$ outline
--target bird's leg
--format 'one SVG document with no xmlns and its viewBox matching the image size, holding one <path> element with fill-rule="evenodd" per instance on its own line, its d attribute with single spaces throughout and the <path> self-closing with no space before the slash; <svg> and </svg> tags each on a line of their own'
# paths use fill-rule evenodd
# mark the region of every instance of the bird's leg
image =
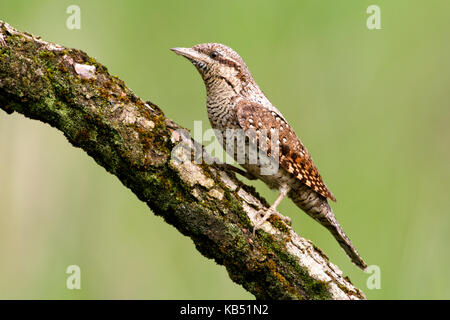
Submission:
<svg viewBox="0 0 450 320">
<path fill-rule="evenodd" d="M 270 218 L 273 214 L 277 216 L 288 224 L 290 225 L 291 223 L 291 219 L 280 214 L 276 209 L 283 199 L 286 196 L 290 189 L 290 187 L 286 186 L 281 186 L 279 190 L 280 194 L 273 204 L 267 211 L 262 218 L 255 223 L 253 230 L 253 237 L 255 234 L 256 230 L 260 228 L 265 221 Z"/>
<path fill-rule="evenodd" d="M 239 174 L 241 175 L 249 180 L 255 180 L 258 178 L 254 176 L 254 175 L 247 171 L 241 169 L 230 164 L 224 163 L 219 164 L 219 166 L 226 170 Z"/>
</svg>

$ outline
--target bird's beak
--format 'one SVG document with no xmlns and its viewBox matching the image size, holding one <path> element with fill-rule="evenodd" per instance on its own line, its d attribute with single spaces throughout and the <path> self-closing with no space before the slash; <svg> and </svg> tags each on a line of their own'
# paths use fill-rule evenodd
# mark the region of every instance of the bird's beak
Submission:
<svg viewBox="0 0 450 320">
<path fill-rule="evenodd" d="M 178 55 L 184 56 L 185 57 L 191 60 L 197 60 L 200 58 L 200 54 L 195 50 L 191 48 L 184 48 L 178 47 L 176 48 L 172 48 L 170 49 Z"/>
</svg>

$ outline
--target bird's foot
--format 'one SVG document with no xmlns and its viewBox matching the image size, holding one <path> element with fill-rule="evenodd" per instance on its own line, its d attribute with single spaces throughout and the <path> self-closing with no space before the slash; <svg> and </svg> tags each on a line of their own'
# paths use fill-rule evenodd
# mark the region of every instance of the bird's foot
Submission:
<svg viewBox="0 0 450 320">
<path fill-rule="evenodd" d="M 275 215 L 283 221 L 290 226 L 291 226 L 292 222 L 290 218 L 285 216 L 284 216 L 275 209 L 271 207 L 266 211 L 262 210 L 261 209 L 258 213 L 256 217 L 256 222 L 254 226 L 252 233 L 254 237 L 255 235 L 256 230 L 260 229 L 264 222 L 268 220 L 272 215 Z M 259 219 L 257 218 L 263 213 L 263 217 Z"/>
</svg>

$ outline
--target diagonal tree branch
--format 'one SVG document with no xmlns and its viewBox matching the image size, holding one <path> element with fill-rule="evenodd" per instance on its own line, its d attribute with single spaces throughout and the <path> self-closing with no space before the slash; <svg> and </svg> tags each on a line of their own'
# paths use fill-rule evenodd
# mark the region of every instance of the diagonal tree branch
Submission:
<svg viewBox="0 0 450 320">
<path fill-rule="evenodd" d="M 63 132 L 71 144 L 84 150 L 100 165 L 116 176 L 158 215 L 185 235 L 192 239 L 197 249 L 205 256 L 226 267 L 230 278 L 260 299 L 365 299 L 364 294 L 352 284 L 324 254 L 308 240 L 300 237 L 289 227 L 275 217 L 264 224 L 263 231 L 252 237 L 251 232 L 258 209 L 267 207 L 267 202 L 250 187 L 237 180 L 234 174 L 223 171 L 218 165 L 196 164 L 189 160 L 193 149 L 202 147 L 196 144 L 182 128 L 164 116 L 163 112 L 154 104 L 142 101 L 119 79 L 110 75 L 105 67 L 80 50 L 62 47 L 26 33 L 18 31 L 0 20 L 0 108 L 8 113 L 17 112 L 50 125 Z"/>
</svg>

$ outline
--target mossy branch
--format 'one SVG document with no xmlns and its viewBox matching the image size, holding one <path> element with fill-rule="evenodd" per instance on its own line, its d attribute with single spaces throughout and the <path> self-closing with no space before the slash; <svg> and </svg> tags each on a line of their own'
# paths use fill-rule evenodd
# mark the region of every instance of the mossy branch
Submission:
<svg viewBox="0 0 450 320">
<path fill-rule="evenodd" d="M 165 117 L 162 111 L 154 104 L 142 101 L 119 79 L 110 75 L 105 67 L 80 50 L 66 48 L 40 39 L 27 33 L 18 31 L 0 20 L 0 108 L 8 113 L 17 112 L 55 127 L 63 133 L 71 144 L 84 150 L 100 165 L 117 177 L 158 215 L 185 235 L 192 239 L 197 249 L 205 256 L 226 267 L 230 278 L 260 299 L 365 299 L 364 294 L 352 284 L 326 256 L 308 240 L 300 237 L 288 226 L 274 217 L 253 238 L 251 232 L 258 209 L 267 207 L 267 203 L 256 192 L 216 165 L 199 164 L 179 160 L 191 156 L 190 149 L 198 147 L 187 134 L 180 131 L 181 127 Z"/>
</svg>

